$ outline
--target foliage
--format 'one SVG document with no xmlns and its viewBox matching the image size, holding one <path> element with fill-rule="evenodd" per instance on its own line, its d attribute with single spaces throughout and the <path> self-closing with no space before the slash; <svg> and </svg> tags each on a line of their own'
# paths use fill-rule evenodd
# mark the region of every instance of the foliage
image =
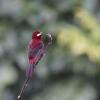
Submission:
<svg viewBox="0 0 100 100">
<path fill-rule="evenodd" d="M 61 0 L 13 0 L 15 1 L 9 0 L 2 0 L 0 3 L 0 76 L 2 76 L 0 79 L 0 100 L 15 100 L 19 91 L 19 89 L 25 77 L 25 70 L 27 66 L 27 54 L 26 52 L 28 43 L 31 37 L 32 31 L 36 29 L 39 29 L 45 33 L 50 32 L 53 37 L 53 43 L 45 56 L 38 65 L 34 76 L 32 80 L 29 85 L 29 87 L 25 92 L 23 100 L 81 100 L 100 100 L 100 91 L 99 87 L 100 79 L 99 75 L 100 71 L 100 35 L 99 20 L 100 22 L 99 0 Z"/>
</svg>

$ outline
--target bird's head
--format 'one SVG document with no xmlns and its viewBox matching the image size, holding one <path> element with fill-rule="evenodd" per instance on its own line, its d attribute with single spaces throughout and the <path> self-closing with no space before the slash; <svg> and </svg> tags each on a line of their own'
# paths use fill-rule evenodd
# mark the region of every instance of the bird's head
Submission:
<svg viewBox="0 0 100 100">
<path fill-rule="evenodd" d="M 32 39 L 41 39 L 42 35 L 42 33 L 41 32 L 37 30 L 38 31 L 34 31 L 32 34 Z"/>
</svg>

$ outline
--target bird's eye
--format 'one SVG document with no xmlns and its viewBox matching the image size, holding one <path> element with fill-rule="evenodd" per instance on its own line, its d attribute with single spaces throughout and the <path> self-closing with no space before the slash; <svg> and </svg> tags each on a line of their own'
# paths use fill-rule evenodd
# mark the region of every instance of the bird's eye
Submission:
<svg viewBox="0 0 100 100">
<path fill-rule="evenodd" d="M 43 34 L 39 33 L 38 32 L 37 36 L 41 36 Z"/>
</svg>

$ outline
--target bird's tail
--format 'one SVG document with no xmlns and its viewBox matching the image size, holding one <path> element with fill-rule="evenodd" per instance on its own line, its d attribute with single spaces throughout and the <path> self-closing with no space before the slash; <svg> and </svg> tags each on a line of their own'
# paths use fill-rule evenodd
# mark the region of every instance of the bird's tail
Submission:
<svg viewBox="0 0 100 100">
<path fill-rule="evenodd" d="M 29 77 L 27 77 L 25 81 L 19 94 L 17 98 L 17 100 L 21 100 L 21 99 L 26 87 L 27 87 L 29 81 Z"/>
</svg>

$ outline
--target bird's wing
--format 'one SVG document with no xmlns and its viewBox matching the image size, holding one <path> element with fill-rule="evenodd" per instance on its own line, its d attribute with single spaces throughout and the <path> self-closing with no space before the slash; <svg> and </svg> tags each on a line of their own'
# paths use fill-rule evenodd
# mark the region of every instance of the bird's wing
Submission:
<svg viewBox="0 0 100 100">
<path fill-rule="evenodd" d="M 42 43 L 40 44 L 36 47 L 34 49 L 30 48 L 28 48 L 28 54 L 29 62 L 32 63 L 37 63 L 39 58 L 40 58 L 43 48 L 43 44 Z"/>
<path fill-rule="evenodd" d="M 39 50 L 43 48 L 42 44 L 39 44 L 38 46 L 34 48 L 30 48 L 29 46 L 28 51 L 28 56 L 34 56 L 34 58 L 37 54 Z"/>
<path fill-rule="evenodd" d="M 35 49 L 29 48 L 28 47 L 28 52 L 29 62 L 29 66 L 26 72 L 26 74 L 28 77 L 32 77 L 32 75 L 34 71 L 35 66 L 37 65 L 40 59 L 40 57 L 42 54 L 43 49 L 43 45 L 41 44 L 42 45 L 38 45 Z M 30 59 L 30 57 L 31 57 L 31 58 Z"/>
</svg>

